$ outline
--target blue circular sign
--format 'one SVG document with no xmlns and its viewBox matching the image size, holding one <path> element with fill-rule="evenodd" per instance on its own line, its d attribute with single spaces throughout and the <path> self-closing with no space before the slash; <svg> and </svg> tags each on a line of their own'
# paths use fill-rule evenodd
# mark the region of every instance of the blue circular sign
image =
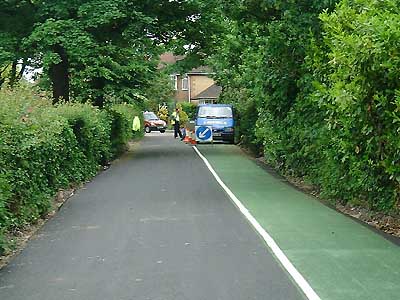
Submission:
<svg viewBox="0 0 400 300">
<path fill-rule="evenodd" d="M 205 141 L 210 139 L 212 135 L 212 129 L 210 127 L 204 126 L 199 126 L 196 131 L 196 135 L 200 140 L 204 140 Z"/>
</svg>

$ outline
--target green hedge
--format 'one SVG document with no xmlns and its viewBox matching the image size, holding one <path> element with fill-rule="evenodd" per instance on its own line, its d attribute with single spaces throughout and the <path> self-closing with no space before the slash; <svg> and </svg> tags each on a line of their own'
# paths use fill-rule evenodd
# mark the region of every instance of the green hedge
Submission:
<svg viewBox="0 0 400 300">
<path fill-rule="evenodd" d="M 29 88 L 22 87 L 12 91 L 2 89 L 0 93 L 0 246 L 0 254 L 4 249 L 5 245 L 4 236 L 6 232 L 33 222 L 47 213 L 51 207 L 52 199 L 58 189 L 67 187 L 72 183 L 78 183 L 87 180 L 95 175 L 101 166 L 106 164 L 110 159 L 123 151 L 127 142 L 134 137 L 132 130 L 132 121 L 134 116 L 142 113 L 132 105 L 116 105 L 104 110 L 100 110 L 88 104 L 70 103 L 53 106 L 50 100 L 36 94 Z M 135 136 L 141 136 L 140 132 Z"/>
<path fill-rule="evenodd" d="M 113 156 L 117 155 L 125 151 L 127 146 L 127 142 L 133 137 L 139 137 L 143 135 L 143 131 L 134 132 L 132 137 L 132 126 L 134 117 L 137 116 L 141 119 L 141 124 L 143 124 L 143 115 L 141 111 L 131 104 L 117 104 L 107 108 L 107 113 L 109 114 L 111 122 L 111 152 Z"/>
<path fill-rule="evenodd" d="M 334 12 L 322 14 L 324 37 L 322 46 L 316 52 L 311 69 L 317 69 L 320 73 L 316 91 L 312 95 L 318 108 L 325 116 L 325 134 L 324 161 L 320 175 L 322 188 L 330 196 L 341 199 L 367 201 L 371 206 L 381 209 L 394 208 L 400 199 L 400 55 L 399 51 L 400 29 L 400 9 L 397 0 L 376 1 L 366 0 L 354 0 L 352 1 L 341 1 Z M 320 62 L 325 62 L 323 67 Z"/>
<path fill-rule="evenodd" d="M 65 104 L 57 107 L 56 112 L 58 115 L 66 119 L 70 128 L 72 129 L 79 147 L 82 151 L 84 156 L 86 168 L 88 173 L 92 170 L 96 170 L 99 164 L 104 165 L 111 158 L 110 121 L 109 115 L 105 111 L 101 111 L 88 104 Z"/>
<path fill-rule="evenodd" d="M 263 151 L 267 161 L 283 173 L 300 177 L 320 188 L 322 195 L 329 199 L 365 205 L 378 210 L 399 209 L 400 197 L 400 57 L 399 49 L 400 29 L 400 9 L 397 0 L 376 1 L 372 0 L 311 0 L 307 1 L 254 1 L 261 5 L 237 7 L 238 13 L 226 15 L 226 33 L 216 44 L 218 48 L 211 60 L 218 81 L 223 87 L 222 101 L 234 102 L 239 115 L 239 129 L 244 144 Z"/>
<path fill-rule="evenodd" d="M 197 107 L 198 106 L 194 104 L 189 102 L 181 102 L 183 103 L 179 103 L 182 110 L 183 111 L 187 114 L 188 120 L 194 120 L 195 118 Z"/>
</svg>

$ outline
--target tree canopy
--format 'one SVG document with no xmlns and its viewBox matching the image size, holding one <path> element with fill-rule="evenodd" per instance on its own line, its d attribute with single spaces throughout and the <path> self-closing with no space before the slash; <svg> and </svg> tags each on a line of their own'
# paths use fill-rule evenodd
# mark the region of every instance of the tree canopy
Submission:
<svg viewBox="0 0 400 300">
<path fill-rule="evenodd" d="M 398 38 L 400 17 L 398 0 L 377 1 L 373 0 L 299 0 L 283 1 L 239 0 L 231 1 L 219 0 L 215 15 L 221 22 L 224 34 L 215 37 L 215 48 L 209 60 L 214 69 L 218 83 L 223 87 L 222 101 L 235 103 L 239 116 L 238 131 L 243 144 L 264 155 L 267 161 L 282 172 L 300 177 L 320 188 L 322 195 L 345 202 L 365 203 L 373 208 L 386 209 L 395 207 L 400 200 L 400 156 L 399 63 Z"/>
<path fill-rule="evenodd" d="M 155 75 L 159 54 L 169 47 L 182 51 L 184 45 L 189 45 L 197 51 L 203 45 L 204 33 L 199 28 L 207 28 L 203 19 L 199 17 L 202 1 L 167 1 L 77 0 L 52 0 L 46 1 L 0 0 L 0 46 L 0 63 L 3 81 L 6 71 L 12 85 L 21 76 L 26 64 L 43 70 L 44 74 L 41 78 L 41 85 L 52 89 L 55 102 L 60 99 L 69 100 L 70 95 L 77 99 L 88 100 L 102 107 L 106 98 L 116 98 L 127 102 L 138 100 L 136 96 L 144 88 L 150 84 Z"/>
</svg>

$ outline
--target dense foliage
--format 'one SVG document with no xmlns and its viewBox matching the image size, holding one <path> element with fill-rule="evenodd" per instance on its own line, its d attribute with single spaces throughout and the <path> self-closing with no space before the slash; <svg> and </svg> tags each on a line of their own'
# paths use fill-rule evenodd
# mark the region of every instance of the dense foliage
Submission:
<svg viewBox="0 0 400 300">
<path fill-rule="evenodd" d="M 52 0 L 46 1 L 24 0 L 0 0 L 0 85 L 7 76 L 12 86 L 19 79 L 27 67 L 43 69 L 43 73 L 40 77 L 42 87 L 52 91 L 55 102 L 61 99 L 67 100 L 71 97 L 83 101 L 89 101 L 98 106 L 103 106 L 106 97 L 111 96 L 119 98 L 129 103 L 137 101 L 137 96 L 157 78 L 157 67 L 159 54 L 165 51 L 165 47 L 184 50 L 183 45 L 191 43 L 193 51 L 201 49 L 208 26 L 203 18 L 198 17 L 202 1 L 175 1 L 161 0 L 157 1 L 93 0 Z"/>
<path fill-rule="evenodd" d="M 311 67 L 319 73 L 315 75 L 319 80 L 316 91 L 311 95 L 318 107 L 325 115 L 325 123 L 327 130 L 327 139 L 324 156 L 323 172 L 331 172 L 330 176 L 322 177 L 321 186 L 332 196 L 348 199 L 356 196 L 380 208 L 392 208 L 400 199 L 400 108 L 400 55 L 398 42 L 400 37 L 400 14 L 399 1 L 376 1 L 356 0 L 341 2 L 333 13 L 320 15 L 324 26 L 323 54 L 319 49 Z"/>
<path fill-rule="evenodd" d="M 182 102 L 180 105 L 181 110 L 185 112 L 187 115 L 188 120 L 194 120 L 195 118 L 197 107 L 196 105 L 190 102 Z"/>
<path fill-rule="evenodd" d="M 179 110 L 179 115 L 180 125 L 181 127 L 185 127 L 188 124 L 189 120 L 188 114 L 186 112 L 183 108 L 182 105 L 183 107 L 182 103 L 178 103 L 176 106 Z"/>
<path fill-rule="evenodd" d="M 154 79 L 152 83 L 148 88 L 144 89 L 144 94 L 146 98 L 144 105 L 146 109 L 150 111 L 157 112 L 163 105 L 167 104 L 172 101 L 174 93 L 173 86 L 172 87 L 170 76 L 163 70 L 158 73 L 158 74 Z"/>
<path fill-rule="evenodd" d="M 51 200 L 58 189 L 67 187 L 71 184 L 85 181 L 97 173 L 101 165 L 107 164 L 110 159 L 123 150 L 128 140 L 134 136 L 132 132 L 132 122 L 135 115 L 141 116 L 141 111 L 131 105 L 123 104 L 115 105 L 104 110 L 100 110 L 88 104 L 70 103 L 53 106 L 48 98 L 33 93 L 31 88 L 19 88 L 13 91 L 6 89 L 0 90 L 0 242 L 0 253 L 4 244 L 3 236 L 5 232 L 35 221 L 47 213 L 51 206 Z M 135 135 L 142 135 L 141 131 Z"/>
<path fill-rule="evenodd" d="M 322 193 L 330 198 L 365 203 L 374 208 L 387 209 L 395 207 L 400 197 L 400 148 L 399 69 L 400 55 L 398 46 L 400 17 L 399 1 L 352 0 L 334 1 L 267 1 L 251 0 L 221 1 L 219 10 L 220 20 L 224 25 L 226 34 L 216 37 L 217 47 L 210 61 L 216 72 L 216 78 L 223 87 L 222 101 L 234 102 L 239 115 L 239 129 L 243 143 L 258 151 L 262 151 L 268 161 L 283 172 L 304 177 L 321 188 Z"/>
</svg>

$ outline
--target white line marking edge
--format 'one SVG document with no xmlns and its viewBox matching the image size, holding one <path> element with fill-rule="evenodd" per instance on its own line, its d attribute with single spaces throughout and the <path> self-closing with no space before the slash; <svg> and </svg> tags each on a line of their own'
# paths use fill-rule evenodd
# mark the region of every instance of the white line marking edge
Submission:
<svg viewBox="0 0 400 300">
<path fill-rule="evenodd" d="M 267 245 L 271 250 L 279 261 L 303 292 L 309 300 L 321 300 L 320 298 L 305 279 L 289 260 L 284 253 L 273 239 L 251 214 L 248 210 L 233 193 L 224 183 L 208 161 L 206 157 L 202 155 L 195 145 L 193 148 L 195 151 L 204 162 L 216 180 L 225 191 L 239 210 L 246 218 L 265 241 Z"/>
</svg>

